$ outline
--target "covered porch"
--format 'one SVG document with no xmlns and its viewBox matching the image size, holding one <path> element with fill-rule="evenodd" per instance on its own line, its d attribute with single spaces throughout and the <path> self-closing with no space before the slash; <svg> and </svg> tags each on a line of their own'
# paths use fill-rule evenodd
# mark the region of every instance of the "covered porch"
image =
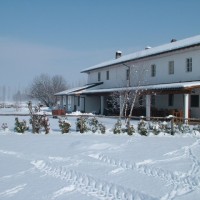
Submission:
<svg viewBox="0 0 200 200">
<path fill-rule="evenodd" d="M 146 118 L 149 118 L 153 116 L 161 116 L 165 117 L 169 115 L 173 115 L 173 116 L 187 119 L 191 117 L 196 118 L 200 118 L 199 96 L 200 94 L 200 81 L 195 81 L 191 82 L 185 82 L 165 84 L 151 85 L 135 87 L 129 87 L 128 90 L 140 90 L 140 95 L 143 96 L 143 103 L 142 105 L 144 109 Z M 110 89 L 96 89 L 98 90 L 91 89 L 87 89 L 83 91 L 79 91 L 79 94 L 82 95 L 99 96 L 100 102 L 100 114 L 104 114 L 104 108 L 106 107 L 105 102 L 105 98 L 110 94 L 117 91 L 124 91 L 128 88 L 112 88 Z M 139 110 L 137 106 L 135 106 L 133 115 L 138 115 L 137 111 Z M 86 102 L 86 104 L 90 102 Z"/>
<path fill-rule="evenodd" d="M 68 111 L 70 106 L 72 107 L 72 111 L 76 109 L 82 112 L 95 112 L 93 113 L 104 115 L 107 107 L 107 97 L 111 94 L 115 92 L 122 92 L 128 89 L 130 91 L 139 90 L 140 96 L 142 96 L 143 103 L 139 107 L 134 105 L 133 116 L 139 116 L 143 115 L 148 118 L 156 116 L 161 116 L 165 117 L 169 115 L 186 119 L 191 117 L 194 118 L 200 118 L 200 102 L 199 98 L 200 92 L 200 81 L 194 81 L 192 82 L 185 82 L 165 84 L 151 85 L 142 86 L 134 87 L 102 89 L 97 88 L 93 87 L 81 87 L 77 90 L 73 90 L 63 93 L 58 93 L 57 95 L 61 96 L 61 102 L 60 107 L 64 106 L 64 101 L 68 107 Z M 68 103 L 70 95 L 73 102 Z M 119 113 L 122 108 L 120 107 Z"/>
</svg>

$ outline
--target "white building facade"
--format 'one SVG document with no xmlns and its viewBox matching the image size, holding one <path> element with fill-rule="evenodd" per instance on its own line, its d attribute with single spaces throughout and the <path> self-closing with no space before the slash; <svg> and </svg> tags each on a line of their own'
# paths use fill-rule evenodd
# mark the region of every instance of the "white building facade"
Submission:
<svg viewBox="0 0 200 200">
<path fill-rule="evenodd" d="M 197 36 L 177 41 L 174 40 L 167 44 L 152 48 L 148 47 L 141 51 L 127 55 L 121 55 L 121 52 L 117 52 L 115 59 L 99 64 L 83 70 L 82 73 L 88 73 L 88 85 L 59 93 L 55 95 L 65 98 L 65 102 L 68 111 L 74 111 L 78 110 L 84 112 L 94 112 L 100 114 L 106 114 L 106 110 L 108 106 L 107 100 L 109 96 L 114 92 L 126 90 L 140 90 L 140 97 L 143 101 L 142 103 L 137 102 L 135 107 L 140 104 L 140 105 L 147 116 L 152 116 L 160 113 L 163 115 L 167 114 L 167 111 L 175 110 L 182 114 L 186 118 L 200 118 L 200 45 L 200 35 Z"/>
</svg>

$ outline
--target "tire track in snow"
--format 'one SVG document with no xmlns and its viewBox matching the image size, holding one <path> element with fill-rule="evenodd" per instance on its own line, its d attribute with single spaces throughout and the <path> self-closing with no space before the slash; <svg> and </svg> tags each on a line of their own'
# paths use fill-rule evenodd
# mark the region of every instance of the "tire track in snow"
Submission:
<svg viewBox="0 0 200 200">
<path fill-rule="evenodd" d="M 142 164 L 138 165 L 137 163 L 126 161 L 114 159 L 110 157 L 103 154 L 90 154 L 89 156 L 96 159 L 100 161 L 116 167 L 119 167 L 125 169 L 133 170 L 146 175 L 148 176 L 157 177 L 168 182 L 168 183 L 173 184 L 180 183 L 181 179 L 180 180 L 180 176 L 184 177 L 185 175 L 185 173 L 178 172 L 174 173 L 167 170 L 164 170 L 160 168 L 152 167 L 146 164 Z M 187 183 L 187 180 L 182 180 L 182 183 Z"/>
<path fill-rule="evenodd" d="M 61 180 L 69 182 L 71 185 L 75 186 L 76 190 L 84 194 L 96 197 L 97 198 L 103 200 L 135 200 L 133 199 L 142 200 L 158 200 L 158 199 L 149 195 L 145 194 L 141 192 L 131 190 L 115 184 L 106 182 L 93 177 L 92 176 L 81 173 L 74 170 L 67 170 L 67 168 L 62 166 L 55 166 L 49 163 L 47 163 L 42 160 L 36 160 L 38 161 L 34 161 L 30 162 L 35 166 L 35 168 L 46 175 L 57 178 L 61 179 Z"/>
<path fill-rule="evenodd" d="M 170 192 L 161 198 L 161 200 L 171 200 L 177 197 L 178 196 L 184 195 L 193 191 L 197 188 L 198 190 L 200 187 L 200 179 L 198 175 L 199 175 L 200 167 L 200 162 L 197 158 L 192 152 L 192 148 L 197 147 L 195 146 L 200 145 L 199 140 L 198 141 L 193 144 L 193 145 L 186 147 L 184 147 L 185 154 L 187 154 L 190 159 L 191 159 L 193 163 L 191 169 L 186 173 L 185 178 L 186 176 L 189 184 L 183 187 L 180 185 L 174 185 L 174 187 L 171 192 Z M 195 186 L 197 187 L 194 187 Z"/>
<path fill-rule="evenodd" d="M 131 163 L 127 161 L 117 160 L 109 157 L 102 154 L 91 154 L 93 155 L 89 155 L 89 156 L 99 160 L 110 165 L 122 168 L 136 171 L 145 175 L 159 178 L 165 181 L 169 184 L 173 184 L 174 186 L 173 191 L 171 191 L 175 194 L 179 194 L 179 196 L 200 188 L 200 177 L 195 175 L 195 174 L 190 175 L 187 173 L 182 173 L 178 172 L 174 173 L 167 170 L 162 170 L 164 169 L 152 167 L 145 164 L 139 165 L 136 164 L 138 163 Z M 173 198 L 166 198 L 167 200 L 175 198 L 173 194 Z M 165 199 L 164 197 L 163 200 Z"/>
<path fill-rule="evenodd" d="M 119 167 L 125 169 L 133 170 L 146 175 L 159 178 L 165 181 L 170 184 L 171 184 L 175 185 L 174 186 L 172 190 L 160 199 L 165 200 L 171 200 L 178 196 L 180 196 L 188 193 L 200 188 L 200 177 L 198 173 L 199 173 L 200 169 L 200 162 L 197 158 L 192 152 L 192 148 L 199 147 L 200 143 L 200 139 L 191 145 L 182 148 L 180 149 L 184 150 L 184 154 L 183 159 L 185 156 L 192 160 L 192 168 L 186 173 L 177 172 L 173 172 L 150 166 L 149 165 L 144 163 L 139 165 L 136 163 L 120 160 L 114 159 L 110 157 L 103 154 L 92 154 L 88 155 L 88 156 L 96 159 L 102 162 L 106 163 L 110 165 Z"/>
<path fill-rule="evenodd" d="M 21 184 L 23 185 L 19 185 L 10 189 L 8 189 L 5 191 L 0 193 L 0 197 L 11 197 L 15 195 L 17 193 L 24 189 L 27 184 Z"/>
</svg>

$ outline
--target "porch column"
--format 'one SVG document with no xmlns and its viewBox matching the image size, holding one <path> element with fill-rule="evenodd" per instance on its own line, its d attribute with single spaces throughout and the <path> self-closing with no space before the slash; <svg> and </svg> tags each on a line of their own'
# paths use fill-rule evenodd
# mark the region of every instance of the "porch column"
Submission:
<svg viewBox="0 0 200 200">
<path fill-rule="evenodd" d="M 100 108 L 100 114 L 103 115 L 104 111 L 104 96 L 101 96 L 100 98 L 101 108 L 100 106 L 101 110 Z"/>
<path fill-rule="evenodd" d="M 188 118 L 189 116 L 189 94 L 184 94 L 184 118 Z M 186 124 L 188 120 L 185 120 L 185 122 Z"/>
<path fill-rule="evenodd" d="M 63 96 L 61 96 L 60 103 L 60 107 L 63 108 Z"/>
<path fill-rule="evenodd" d="M 151 114 L 151 95 L 146 95 L 146 120 L 150 120 Z"/>
</svg>

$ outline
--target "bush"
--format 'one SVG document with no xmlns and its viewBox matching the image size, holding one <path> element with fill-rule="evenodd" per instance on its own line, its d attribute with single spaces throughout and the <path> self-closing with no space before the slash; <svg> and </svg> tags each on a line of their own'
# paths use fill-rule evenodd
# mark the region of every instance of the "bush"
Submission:
<svg viewBox="0 0 200 200">
<path fill-rule="evenodd" d="M 42 126 L 45 130 L 45 134 L 48 134 L 50 130 L 50 126 L 49 119 L 46 115 L 42 115 L 40 125 L 41 128 Z"/>
<path fill-rule="evenodd" d="M 153 122 L 150 124 L 149 125 L 150 130 L 152 130 L 153 134 L 158 135 L 161 131 L 161 126 L 160 122 Z"/>
<path fill-rule="evenodd" d="M 100 123 L 96 117 L 92 117 L 94 118 L 90 118 L 88 122 L 89 126 L 90 126 L 90 130 L 94 133 L 98 131 L 103 134 L 106 132 L 106 127 L 101 123 Z"/>
<path fill-rule="evenodd" d="M 101 123 L 98 124 L 99 129 L 102 134 L 105 134 L 106 130 L 106 127 Z"/>
<path fill-rule="evenodd" d="M 87 125 L 87 118 L 80 116 L 82 117 L 78 117 L 77 119 L 76 126 L 76 131 L 80 131 L 80 133 L 83 133 L 88 131 L 89 129 Z"/>
<path fill-rule="evenodd" d="M 122 124 L 120 119 L 118 119 L 114 126 L 113 131 L 114 134 L 120 134 L 122 131 Z"/>
<path fill-rule="evenodd" d="M 15 126 L 14 130 L 19 133 L 24 133 L 27 129 L 28 131 L 28 125 L 27 127 L 26 122 L 24 119 L 21 123 L 18 119 L 19 118 L 15 118 Z"/>
<path fill-rule="evenodd" d="M 131 134 L 132 136 L 134 132 L 135 134 L 135 129 L 133 125 L 129 125 L 131 126 L 127 127 L 127 134 L 131 136 Z"/>
<path fill-rule="evenodd" d="M 98 128 L 99 125 L 99 122 L 96 117 L 92 117 L 94 118 L 89 119 L 88 124 L 89 122 L 90 130 L 94 133 L 98 130 L 99 126 Z"/>
<path fill-rule="evenodd" d="M 197 125 L 193 127 L 193 130 L 196 131 L 200 132 L 200 125 Z"/>
<path fill-rule="evenodd" d="M 60 118 L 58 122 L 59 122 L 59 126 L 61 130 L 62 133 L 68 133 L 71 126 L 70 122 L 65 118 L 66 119 L 62 119 Z"/>
<path fill-rule="evenodd" d="M 139 134 L 144 136 L 148 136 L 148 129 L 147 124 L 143 119 L 139 121 L 141 122 L 138 123 L 138 130 Z"/>
<path fill-rule="evenodd" d="M 48 134 L 50 129 L 50 127 L 49 118 L 44 114 L 42 115 L 37 112 L 40 112 L 40 107 L 39 105 L 34 107 L 33 109 L 32 102 L 30 102 L 32 101 L 28 102 L 28 106 L 30 114 L 30 123 L 32 126 L 32 132 L 35 133 L 39 133 L 42 127 L 45 129 L 45 133 Z"/>
<path fill-rule="evenodd" d="M 33 114 L 32 116 L 31 114 L 30 124 L 32 124 L 32 127 L 33 133 L 40 133 L 41 129 L 44 128 L 45 132 L 45 134 L 48 134 L 50 130 L 50 126 L 49 119 L 45 114 L 43 115 Z"/>
<path fill-rule="evenodd" d="M 189 125 L 181 123 L 179 123 L 178 126 L 178 130 L 182 133 L 189 133 L 191 131 Z"/>
<path fill-rule="evenodd" d="M 1 127 L 4 131 L 7 129 L 8 129 L 8 127 L 7 123 L 3 123 Z"/>
</svg>

